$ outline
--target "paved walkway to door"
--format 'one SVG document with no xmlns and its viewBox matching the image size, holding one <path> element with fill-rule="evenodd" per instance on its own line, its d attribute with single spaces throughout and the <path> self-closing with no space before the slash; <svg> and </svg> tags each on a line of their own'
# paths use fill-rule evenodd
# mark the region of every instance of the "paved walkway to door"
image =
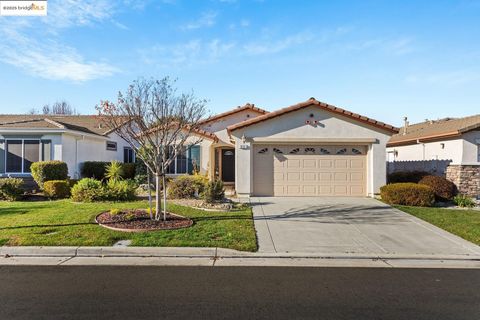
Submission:
<svg viewBox="0 0 480 320">
<path fill-rule="evenodd" d="M 335 254 L 394 254 L 413 255 L 418 254 L 431 255 L 480 255 L 480 247 L 447 232 L 410 215 L 386 205 L 376 200 L 368 198 L 298 197 L 255 197 L 250 200 L 253 207 L 255 225 L 257 232 L 260 252 Z"/>
</svg>

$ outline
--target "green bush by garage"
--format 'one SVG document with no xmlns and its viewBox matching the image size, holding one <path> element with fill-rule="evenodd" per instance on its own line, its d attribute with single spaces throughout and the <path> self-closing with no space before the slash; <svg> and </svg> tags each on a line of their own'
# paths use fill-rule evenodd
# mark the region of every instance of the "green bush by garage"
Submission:
<svg viewBox="0 0 480 320">
<path fill-rule="evenodd" d="M 433 205 L 435 201 L 435 194 L 432 188 L 426 185 L 417 184 L 413 183 L 394 183 L 386 185 L 381 188 L 381 194 L 382 200 L 389 204 L 411 206 L 416 206 L 429 207 Z"/>
</svg>

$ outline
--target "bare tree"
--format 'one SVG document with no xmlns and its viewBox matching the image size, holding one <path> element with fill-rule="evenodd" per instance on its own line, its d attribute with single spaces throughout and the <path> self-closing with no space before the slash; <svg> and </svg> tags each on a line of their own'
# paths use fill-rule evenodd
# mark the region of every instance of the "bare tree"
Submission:
<svg viewBox="0 0 480 320">
<path fill-rule="evenodd" d="M 28 110 L 27 114 L 31 115 L 35 115 L 38 114 L 38 110 L 36 108 L 32 108 Z"/>
<path fill-rule="evenodd" d="M 151 173 L 155 176 L 156 188 L 156 206 L 155 219 L 160 220 L 161 204 L 161 185 L 163 190 L 163 219 L 166 220 L 166 176 L 169 165 L 173 162 L 185 146 L 198 144 L 201 140 L 199 125 L 201 119 L 205 118 L 207 113 L 206 106 L 206 100 L 196 98 L 193 93 L 185 93 L 179 94 L 173 86 L 175 81 L 167 77 L 160 80 L 148 79 L 150 80 L 140 79 L 132 83 L 124 94 L 119 91 L 117 103 L 102 101 L 97 109 L 104 124 L 127 142 L 135 150 L 137 157 L 143 161 Z"/>
<path fill-rule="evenodd" d="M 74 115 L 79 114 L 76 109 L 71 106 L 67 101 L 63 100 L 55 102 L 51 107 L 49 104 L 44 105 L 42 109 L 42 113 L 46 115 Z"/>
</svg>

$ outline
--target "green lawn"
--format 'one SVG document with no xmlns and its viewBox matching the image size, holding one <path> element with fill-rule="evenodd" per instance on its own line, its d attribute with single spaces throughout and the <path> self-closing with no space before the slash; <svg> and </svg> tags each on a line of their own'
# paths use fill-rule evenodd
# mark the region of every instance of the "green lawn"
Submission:
<svg viewBox="0 0 480 320">
<path fill-rule="evenodd" d="M 130 239 L 133 246 L 164 246 L 221 247 L 247 251 L 257 251 L 256 237 L 250 208 L 225 212 L 210 212 L 169 204 L 169 211 L 191 218 L 195 223 L 192 227 L 184 229 L 134 233 L 126 233 L 109 230 L 97 225 L 94 221 L 96 215 L 112 208 L 147 208 L 147 202 L 141 201 L 122 203 L 74 203 L 70 200 L 58 200 L 60 201 L 28 202 L 6 202 L 0 201 L 0 245 L 21 246 L 112 246 L 116 241 Z"/>
<path fill-rule="evenodd" d="M 395 206 L 399 209 L 439 227 L 449 232 L 457 235 L 465 239 L 478 245 L 480 245 L 480 211 L 470 210 L 459 210 L 435 208 L 399 206 Z"/>
</svg>

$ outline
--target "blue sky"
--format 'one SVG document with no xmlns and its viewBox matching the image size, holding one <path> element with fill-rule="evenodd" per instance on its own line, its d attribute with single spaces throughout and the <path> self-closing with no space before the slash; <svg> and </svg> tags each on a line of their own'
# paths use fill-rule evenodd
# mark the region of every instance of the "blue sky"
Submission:
<svg viewBox="0 0 480 320">
<path fill-rule="evenodd" d="M 269 110 L 287 106 L 312 97 L 395 125 L 401 125 L 403 116 L 407 115 L 412 122 L 451 116 L 462 116 L 480 113 L 480 1 L 313 1 L 249 0 L 174 0 L 152 1 L 130 0 L 66 0 L 60 1 L 48 0 L 48 17 L 0 17 L 0 113 L 24 113 L 33 107 L 41 108 L 45 104 L 64 98 L 84 114 L 95 113 L 94 107 L 101 99 L 114 99 L 119 90 L 124 90 L 131 81 L 139 77 L 162 77 L 168 75 L 177 79 L 180 90 L 194 90 L 197 96 L 208 99 L 211 112 L 216 113 L 250 102 Z"/>
</svg>

